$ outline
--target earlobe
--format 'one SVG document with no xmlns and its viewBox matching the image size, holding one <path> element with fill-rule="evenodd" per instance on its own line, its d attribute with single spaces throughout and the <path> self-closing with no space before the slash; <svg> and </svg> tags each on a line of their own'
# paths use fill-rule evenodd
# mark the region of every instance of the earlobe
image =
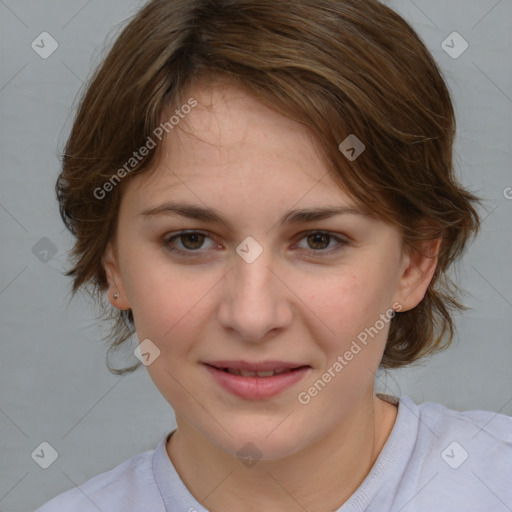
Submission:
<svg viewBox="0 0 512 512">
<path fill-rule="evenodd" d="M 106 249 L 102 259 L 102 263 L 106 274 L 108 286 L 107 297 L 112 306 L 118 309 L 123 310 L 130 309 L 130 305 L 126 296 L 123 279 L 119 267 L 117 256 L 111 243 L 109 244 Z"/>
<path fill-rule="evenodd" d="M 423 243 L 422 251 L 411 251 L 406 258 L 406 264 L 400 279 L 399 286 L 395 295 L 395 301 L 401 304 L 402 308 L 401 311 L 406 311 L 412 309 L 418 305 L 424 297 L 437 267 L 438 257 L 441 240 L 437 239 Z"/>
</svg>

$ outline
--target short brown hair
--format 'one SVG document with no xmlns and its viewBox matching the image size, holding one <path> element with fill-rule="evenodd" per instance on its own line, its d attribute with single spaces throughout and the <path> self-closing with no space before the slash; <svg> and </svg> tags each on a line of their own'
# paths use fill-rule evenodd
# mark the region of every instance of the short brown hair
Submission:
<svg viewBox="0 0 512 512">
<path fill-rule="evenodd" d="M 457 183 L 451 157 L 456 124 L 450 95 L 437 64 L 415 31 L 394 11 L 375 0 L 152 0 L 127 24 L 85 89 L 63 156 L 62 170 L 56 186 L 62 219 L 76 238 L 72 252 L 73 266 L 66 274 L 73 277 L 73 294 L 83 286 L 105 306 L 102 296 L 108 285 L 101 258 L 114 232 L 124 182 L 154 166 L 159 146 L 136 165 L 120 184 L 99 200 L 95 193 L 130 159 L 134 151 L 143 145 L 172 109 L 185 103 L 185 94 L 201 77 L 211 81 L 222 78 L 246 89 L 270 107 L 310 128 L 323 151 L 332 177 L 362 207 L 400 229 L 407 250 L 420 250 L 422 240 L 442 239 L 437 268 L 423 300 L 414 309 L 399 313 L 392 319 L 381 368 L 400 367 L 450 345 L 455 330 L 451 311 L 466 309 L 458 300 L 458 288 L 445 271 L 463 252 L 470 237 L 478 232 L 480 220 L 473 204 L 481 201 Z M 109 352 L 116 349 L 135 332 L 131 310 L 114 312 Z M 355 134 L 367 147 L 357 159 L 350 162 L 337 146 L 351 134 Z M 133 370 L 141 364 L 117 370 L 109 365 L 110 372 L 121 374 Z M 108 318 L 110 307 L 104 307 L 103 312 Z"/>
</svg>

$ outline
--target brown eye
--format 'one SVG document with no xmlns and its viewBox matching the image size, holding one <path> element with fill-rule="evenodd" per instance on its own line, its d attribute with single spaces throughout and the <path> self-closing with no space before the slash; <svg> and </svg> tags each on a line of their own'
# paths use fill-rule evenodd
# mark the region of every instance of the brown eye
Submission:
<svg viewBox="0 0 512 512">
<path fill-rule="evenodd" d="M 323 233 L 315 233 L 307 236 L 308 243 L 311 248 L 315 250 L 319 250 L 324 249 L 328 247 L 331 236 L 327 234 Z"/>
<path fill-rule="evenodd" d="M 202 233 L 195 232 L 193 233 L 187 233 L 179 235 L 180 240 L 185 248 L 191 250 L 196 250 L 200 248 L 203 244 L 205 237 Z"/>
<path fill-rule="evenodd" d="M 169 237 L 166 237 L 162 242 L 166 249 L 173 253 L 180 255 L 192 257 L 199 255 L 215 245 L 215 243 L 209 247 L 203 248 L 204 243 L 206 239 L 211 239 L 211 237 L 206 233 L 195 231 L 191 231 L 187 232 L 181 232 Z"/>
<path fill-rule="evenodd" d="M 301 240 L 305 239 L 308 246 L 303 248 L 308 255 L 319 257 L 328 256 L 335 252 L 337 252 L 349 244 L 348 241 L 333 234 L 327 232 L 315 231 L 311 231 L 304 234 Z M 331 245 L 330 249 L 327 248 Z M 330 244 L 334 241 L 334 244 Z"/>
</svg>

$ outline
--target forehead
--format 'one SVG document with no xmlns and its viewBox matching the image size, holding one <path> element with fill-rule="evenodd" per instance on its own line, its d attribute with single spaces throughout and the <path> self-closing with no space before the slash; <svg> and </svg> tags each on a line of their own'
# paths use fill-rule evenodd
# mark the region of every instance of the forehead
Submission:
<svg viewBox="0 0 512 512">
<path fill-rule="evenodd" d="M 252 170 L 255 163 L 261 161 L 260 170 L 266 167 L 299 170 L 309 174 L 313 179 L 318 179 L 325 175 L 325 163 L 315 143 L 313 134 L 305 127 L 270 108 L 241 88 L 226 84 L 218 85 L 200 85 L 191 92 L 191 97 L 197 98 L 198 104 L 183 120 L 176 130 L 171 133 L 165 142 L 165 149 L 172 154 L 172 163 L 177 168 L 190 167 L 190 164 L 202 167 L 225 167 L 241 169 L 247 169 L 245 162 L 249 162 Z"/>
<path fill-rule="evenodd" d="M 356 205 L 354 201 L 329 177 L 327 164 L 315 140 L 314 134 L 305 126 L 268 107 L 242 88 L 224 84 L 198 84 L 183 97 L 185 103 L 190 98 L 197 100 L 197 105 L 186 114 L 164 139 L 158 164 L 154 171 L 135 176 L 128 185 L 127 195 L 132 197 L 138 194 L 155 201 L 166 199 L 170 192 L 201 202 L 214 202 L 228 206 L 237 203 L 241 208 L 258 198 L 269 207 L 292 206 L 303 201 L 314 201 L 315 205 L 324 204 Z"/>
</svg>

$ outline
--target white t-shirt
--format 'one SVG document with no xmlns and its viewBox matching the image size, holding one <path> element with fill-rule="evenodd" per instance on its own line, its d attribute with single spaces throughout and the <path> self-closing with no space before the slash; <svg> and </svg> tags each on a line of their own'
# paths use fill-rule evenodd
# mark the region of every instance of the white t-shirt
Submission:
<svg viewBox="0 0 512 512">
<path fill-rule="evenodd" d="M 417 405 L 408 397 L 398 398 L 378 395 L 391 402 L 398 403 L 398 413 L 392 432 L 370 472 L 353 495 L 335 512 L 512 512 L 512 418 L 498 413 L 482 411 L 457 412 L 439 404 L 427 403 Z M 170 434 L 166 434 L 155 449 L 137 455 L 111 470 L 98 475 L 81 485 L 57 496 L 40 508 L 36 512 L 179 512 L 209 512 L 192 495 L 180 478 L 166 452 L 166 441 Z"/>
</svg>

